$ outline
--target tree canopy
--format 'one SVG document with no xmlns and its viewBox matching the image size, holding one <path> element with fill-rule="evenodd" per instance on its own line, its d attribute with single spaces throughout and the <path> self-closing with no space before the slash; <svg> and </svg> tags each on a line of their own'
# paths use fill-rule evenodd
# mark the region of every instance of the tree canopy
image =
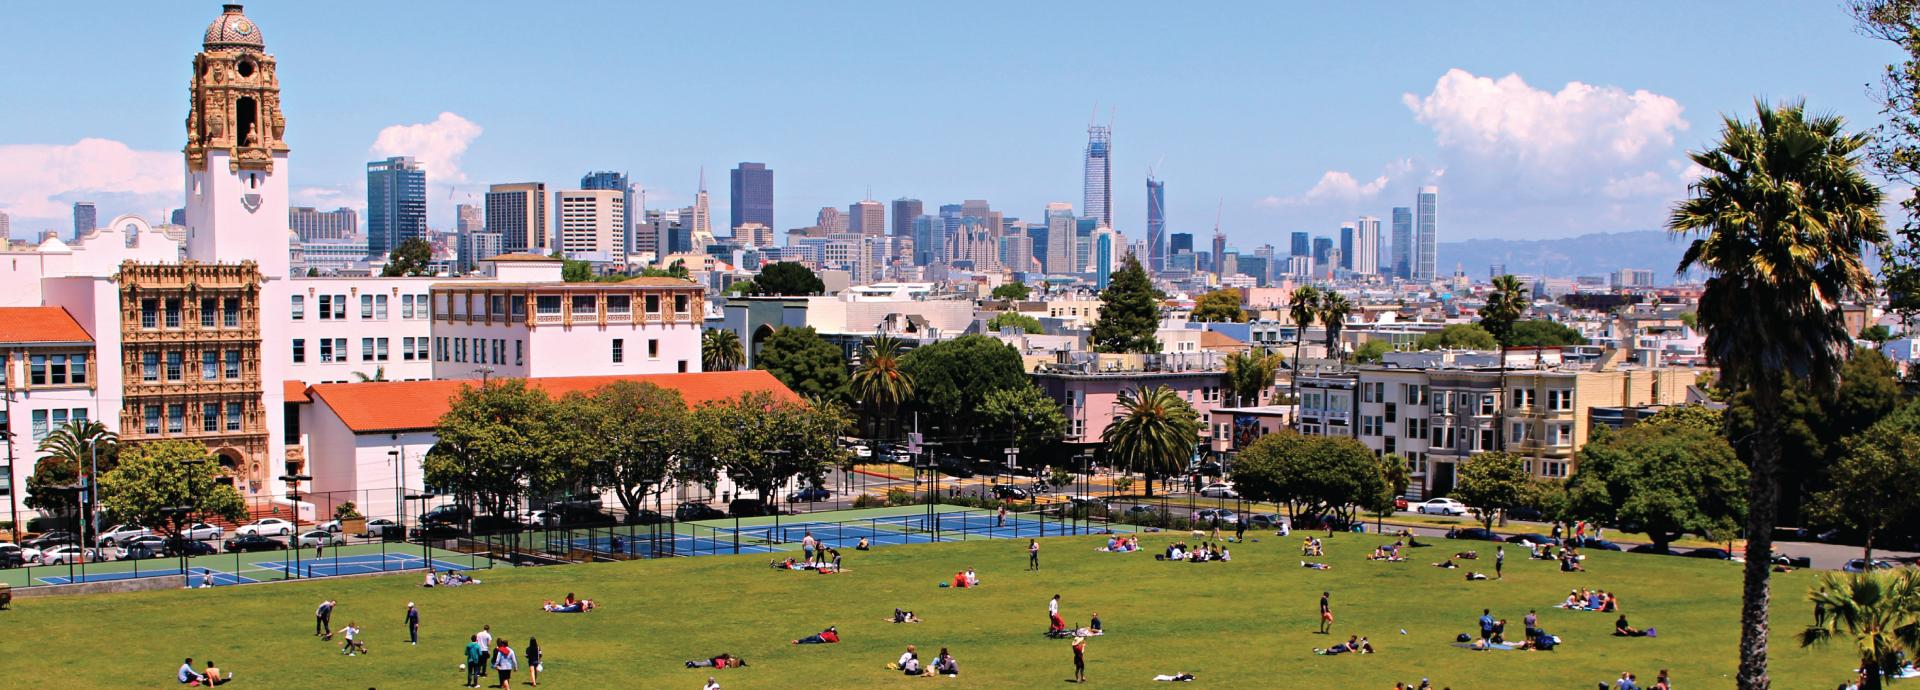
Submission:
<svg viewBox="0 0 1920 690">
<path fill-rule="evenodd" d="M 1731 535 L 1745 514 L 1748 472 L 1722 434 L 1700 416 L 1662 413 L 1620 431 L 1600 434 L 1578 453 L 1579 470 L 1566 483 L 1571 515 L 1604 525 L 1627 526 L 1647 533 L 1657 549 L 1663 549 L 1687 533 L 1715 539 Z"/>
<path fill-rule="evenodd" d="M 1223 322 L 1242 323 L 1248 321 L 1248 316 L 1242 307 L 1240 291 L 1230 288 L 1223 288 L 1205 293 L 1196 300 L 1190 319 L 1196 322 Z"/>
<path fill-rule="evenodd" d="M 1457 482 L 1452 493 L 1453 497 L 1479 510 L 1478 517 L 1485 527 L 1491 528 L 1497 512 L 1532 505 L 1538 501 L 1540 488 L 1526 468 L 1524 458 L 1511 453 L 1500 451 L 1478 453 L 1458 465 Z"/>
<path fill-rule="evenodd" d="M 783 326 L 774 330 L 763 342 L 754 360 L 754 368 L 766 370 L 791 389 L 804 396 L 834 401 L 847 400 L 850 376 L 845 355 L 839 348 L 821 339 L 812 327 Z"/>
<path fill-rule="evenodd" d="M 1340 524 L 1352 521 L 1355 507 L 1374 509 L 1391 504 L 1392 497 L 1405 487 L 1405 472 L 1397 457 L 1377 458 L 1363 443 L 1349 437 L 1309 436 L 1286 430 L 1261 437 L 1241 450 L 1233 465 L 1231 475 L 1237 491 L 1248 500 L 1286 504 L 1290 515 L 1314 518 L 1325 516 Z"/>
<path fill-rule="evenodd" d="M 991 297 L 1000 300 L 1024 300 L 1028 298 L 1031 292 L 1030 287 L 1023 283 L 1010 281 L 997 286 L 991 291 Z"/>
<path fill-rule="evenodd" d="M 1190 404 L 1164 384 L 1147 387 L 1121 390 L 1116 400 L 1115 418 L 1107 427 L 1101 439 L 1111 457 L 1120 465 L 1145 474 L 1148 480 L 1147 495 L 1152 496 L 1152 480 L 1180 472 L 1195 452 L 1204 424 Z"/>
<path fill-rule="evenodd" d="M 644 382 L 616 381 L 586 393 L 572 393 L 557 402 L 559 417 L 570 436 L 568 446 L 577 462 L 582 463 L 590 486 L 612 490 L 630 519 L 638 517 L 646 499 L 662 490 L 678 469 L 678 460 L 689 452 L 696 439 L 690 413 L 679 391 Z"/>
<path fill-rule="evenodd" d="M 1908 404 L 1843 442 L 1837 460 L 1828 469 L 1828 487 L 1814 495 L 1812 515 L 1824 524 L 1857 529 L 1864 533 L 1866 558 L 1870 558 L 1876 537 L 1885 536 L 1889 530 L 1902 523 L 1913 524 L 1915 513 L 1920 511 L 1920 461 L 1920 405 Z"/>
<path fill-rule="evenodd" d="M 835 404 L 814 405 L 779 400 L 764 392 L 749 392 L 737 398 L 704 404 L 694 412 L 699 437 L 682 474 L 691 481 L 711 481 L 717 472 L 725 472 L 731 480 L 744 489 L 754 491 L 770 507 L 777 505 L 777 488 L 797 478 L 821 486 L 827 471 L 841 463 L 844 453 L 838 440 L 849 428 L 844 412 Z"/>
<path fill-rule="evenodd" d="M 990 429 L 1006 429 L 1014 447 L 1021 449 L 1020 460 L 1023 466 L 1034 467 L 1041 466 L 1058 454 L 1053 452 L 1064 437 L 1067 426 L 1067 420 L 1060 404 L 1035 385 L 1029 383 L 1023 386 L 993 390 L 987 393 L 982 406 L 981 415 Z"/>
<path fill-rule="evenodd" d="M 1577 330 L 1557 322 L 1541 319 L 1533 319 L 1514 322 L 1508 326 L 1508 334 L 1504 344 L 1510 347 L 1548 346 L 1566 346 L 1587 344 L 1588 340 Z"/>
<path fill-rule="evenodd" d="M 503 515 L 519 496 L 545 494 L 570 485 L 583 483 L 582 468 L 573 466 L 572 436 L 554 412 L 555 404 L 544 392 L 528 387 L 524 379 L 506 379 L 479 386 L 462 386 L 436 427 L 438 441 L 429 451 L 422 467 L 427 485 L 444 488 L 465 502 L 483 507 L 495 515 Z"/>
<path fill-rule="evenodd" d="M 1112 274 L 1108 286 L 1099 294 L 1102 305 L 1101 313 L 1092 327 L 1091 337 L 1095 352 L 1116 353 L 1154 353 L 1160 349 L 1155 334 L 1159 324 L 1159 301 L 1163 296 L 1155 288 L 1136 257 L 1127 254 L 1121 269 Z"/>
<path fill-rule="evenodd" d="M 995 390 L 1016 389 L 1030 385 L 1021 357 L 1013 348 L 991 337 L 971 333 L 951 340 L 934 343 L 915 348 L 901 358 L 900 367 L 913 381 L 912 409 L 927 413 L 922 425 L 938 428 L 950 438 L 960 440 L 992 431 L 980 426 L 984 423 L 980 414 L 988 394 Z"/>
<path fill-rule="evenodd" d="M 1374 339 L 1364 342 L 1353 351 L 1352 355 L 1356 363 L 1376 363 L 1382 361 L 1386 353 L 1392 351 L 1392 346 L 1383 340 Z"/>
<path fill-rule="evenodd" d="M 1493 335 L 1478 324 L 1449 324 L 1438 331 L 1421 336 L 1415 343 L 1415 350 L 1437 350 L 1444 349 L 1467 350 L 1491 350 L 1499 348 L 1499 344 Z"/>
<path fill-rule="evenodd" d="M 703 330 L 701 342 L 702 366 L 703 371 L 731 371 L 738 368 L 744 360 L 744 352 L 742 344 L 737 333 L 729 329 L 721 328 L 711 328 Z"/>
<path fill-rule="evenodd" d="M 201 443 L 183 440 L 162 440 L 129 445 L 122 453 L 117 466 L 100 477 L 100 504 L 114 520 L 135 523 L 169 536 L 177 535 L 192 521 L 215 516 L 234 521 L 242 520 L 247 513 L 244 500 L 236 489 L 219 478 L 220 468 Z M 192 508 L 190 513 L 176 512 L 177 507 Z"/>
<path fill-rule="evenodd" d="M 997 333 L 1006 328 L 1017 328 L 1028 334 L 1044 334 L 1044 327 L 1037 318 L 1017 312 L 1009 311 L 1001 311 L 987 321 L 987 330 L 992 333 Z"/>
<path fill-rule="evenodd" d="M 432 260 L 432 246 L 424 238 L 410 238 L 404 240 L 390 251 L 387 264 L 382 268 L 382 275 L 386 277 L 403 276 L 420 276 L 429 275 L 429 266 Z"/>
<path fill-rule="evenodd" d="M 821 294 L 825 292 L 825 284 L 813 271 L 798 263 L 792 262 L 779 262 L 764 267 L 752 281 L 757 294 L 784 296 L 797 296 Z"/>
</svg>

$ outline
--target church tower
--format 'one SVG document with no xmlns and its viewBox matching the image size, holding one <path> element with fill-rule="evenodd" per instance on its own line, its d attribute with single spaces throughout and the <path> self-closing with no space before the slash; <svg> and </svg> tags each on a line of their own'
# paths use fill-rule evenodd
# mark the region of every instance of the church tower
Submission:
<svg viewBox="0 0 1920 690">
<path fill-rule="evenodd" d="M 261 29 L 244 15 L 241 5 L 229 4 L 204 32 L 203 50 L 194 57 L 184 158 L 186 166 L 186 216 L 189 258 L 203 262 L 256 261 L 264 278 L 270 281 L 287 279 L 289 267 L 288 226 L 288 148 L 284 139 L 286 121 L 281 111 L 275 59 L 265 52 Z"/>
</svg>

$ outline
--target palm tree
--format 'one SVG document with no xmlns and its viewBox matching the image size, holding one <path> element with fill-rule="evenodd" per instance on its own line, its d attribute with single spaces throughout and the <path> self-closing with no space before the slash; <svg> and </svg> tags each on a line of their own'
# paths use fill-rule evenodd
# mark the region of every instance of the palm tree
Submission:
<svg viewBox="0 0 1920 690">
<path fill-rule="evenodd" d="M 892 419 L 897 408 L 913 396 L 913 378 L 900 367 L 903 346 L 898 339 L 887 335 L 879 335 L 868 340 L 863 349 L 860 363 L 851 379 L 851 391 L 860 402 L 870 422 L 870 429 L 877 432 L 879 419 Z"/>
<path fill-rule="evenodd" d="M 1530 299 L 1515 276 L 1508 274 L 1493 278 L 1493 289 L 1488 295 L 1485 306 L 1481 310 L 1481 325 L 1496 337 L 1503 347 L 1508 344 L 1513 324 L 1523 315 L 1530 305 Z"/>
<path fill-rule="evenodd" d="M 1164 385 L 1145 389 L 1125 389 L 1118 394 L 1116 405 L 1119 411 L 1101 436 L 1109 454 L 1121 465 L 1147 474 L 1147 497 L 1152 497 L 1153 478 L 1180 471 L 1195 451 L 1202 425 L 1195 410 L 1178 394 Z"/>
<path fill-rule="evenodd" d="M 1704 349 L 1728 390 L 1747 393 L 1759 429 L 1736 442 L 1749 444 L 1750 472 L 1738 687 L 1747 690 L 1767 689 L 1767 642 L 1772 532 L 1776 521 L 1782 441 L 1778 424 L 1785 381 L 1795 379 L 1830 391 L 1852 343 L 1839 309 L 1841 301 L 1869 292 L 1874 283 L 1860 256 L 1863 245 L 1882 245 L 1887 239 L 1880 214 L 1881 192 L 1862 171 L 1860 153 L 1869 137 L 1843 132 L 1844 119 L 1834 116 L 1807 117 L 1803 102 L 1773 108 L 1758 102 L 1756 122 L 1725 118 L 1720 143 L 1689 158 L 1706 173 L 1690 186 L 1690 197 L 1675 206 L 1668 224 L 1672 234 L 1699 234 L 1688 246 L 1677 270 L 1704 269 L 1708 277 L 1699 302 L 1698 319 L 1705 331 Z"/>
<path fill-rule="evenodd" d="M 387 380 L 384 370 L 384 366 L 378 366 L 372 375 L 357 371 L 352 372 L 357 382 L 383 382 Z"/>
<path fill-rule="evenodd" d="M 1260 393 L 1273 385 L 1274 378 L 1281 361 L 1280 355 L 1262 351 L 1235 352 L 1228 356 L 1225 362 L 1225 369 L 1228 386 L 1237 406 L 1258 405 Z"/>
<path fill-rule="evenodd" d="M 1298 393 L 1299 381 L 1302 371 L 1302 350 L 1308 328 L 1312 325 L 1318 312 L 1320 292 L 1312 286 L 1301 286 L 1292 293 L 1289 314 L 1296 327 L 1296 355 L 1293 361 L 1291 380 L 1292 396 L 1297 406 L 1299 398 Z M 1295 429 L 1299 429 L 1299 415 L 1297 411 L 1293 416 Z"/>
<path fill-rule="evenodd" d="M 1336 292 L 1329 291 L 1322 294 L 1320 301 L 1319 318 L 1327 332 L 1327 347 L 1329 355 L 1337 359 L 1342 359 L 1342 348 L 1339 344 L 1339 336 L 1343 328 L 1345 320 L 1352 310 L 1353 306 L 1345 296 Z"/>
<path fill-rule="evenodd" d="M 703 371 L 730 371 L 738 368 L 744 362 L 744 354 L 738 334 L 729 329 L 708 329 L 703 332 L 701 344 L 702 366 Z"/>
<path fill-rule="evenodd" d="M 1822 572 L 1807 598 L 1814 604 L 1814 622 L 1800 633 L 1799 640 L 1803 648 L 1826 643 L 1843 636 L 1851 637 L 1860 659 L 1860 668 L 1866 676 L 1861 690 L 1878 690 L 1882 685 L 1882 676 L 1896 674 L 1904 657 L 1920 650 L 1920 578 L 1912 568 L 1856 573 Z"/>
<path fill-rule="evenodd" d="M 90 484 L 99 478 L 92 473 L 103 473 L 117 466 L 118 437 L 100 421 L 68 421 L 53 429 L 42 439 L 36 449 L 41 453 L 40 462 L 59 462 L 73 468 L 75 477 L 89 477 L 86 483 Z M 80 520 L 82 543 L 87 543 L 84 538 L 88 520 Z M 79 511 L 78 494 L 74 494 L 72 508 Z"/>
</svg>

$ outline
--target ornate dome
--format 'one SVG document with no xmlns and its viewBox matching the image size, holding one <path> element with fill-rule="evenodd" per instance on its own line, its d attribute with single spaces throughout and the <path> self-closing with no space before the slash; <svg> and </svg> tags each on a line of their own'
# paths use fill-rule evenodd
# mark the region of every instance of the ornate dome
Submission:
<svg viewBox="0 0 1920 690">
<path fill-rule="evenodd" d="M 204 49 L 243 47 L 259 49 L 264 49 L 260 28 L 250 20 L 244 16 L 242 6 L 237 4 L 224 5 L 224 13 L 209 25 L 204 35 Z"/>
</svg>

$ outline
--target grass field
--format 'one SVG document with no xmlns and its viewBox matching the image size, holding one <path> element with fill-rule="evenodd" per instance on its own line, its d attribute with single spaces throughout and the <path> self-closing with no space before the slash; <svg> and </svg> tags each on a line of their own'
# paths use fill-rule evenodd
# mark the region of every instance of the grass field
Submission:
<svg viewBox="0 0 1920 690">
<path fill-rule="evenodd" d="M 1551 564 L 1510 557 L 1505 581 L 1471 582 L 1426 564 L 1468 545 L 1454 541 L 1412 551 L 1412 563 L 1373 563 L 1362 558 L 1380 538 L 1346 533 L 1328 540 L 1330 572 L 1301 569 L 1296 538 L 1234 545 L 1232 563 L 1178 564 L 1155 562 L 1151 554 L 1187 534 L 1145 534 L 1142 554 L 1099 554 L 1102 537 L 1060 537 L 1042 541 L 1043 571 L 1025 572 L 1024 539 L 901 545 L 846 556 L 847 574 L 825 575 L 771 570 L 764 554 L 484 571 L 481 586 L 427 590 L 410 574 L 196 590 L 20 600 L 0 615 L 0 648 L 8 688 L 165 687 L 183 656 L 216 660 L 247 688 L 456 687 L 464 678 L 456 668 L 466 637 L 485 623 L 520 650 L 530 635 L 539 638 L 548 660 L 542 687 L 698 688 L 711 673 L 728 688 L 961 686 L 1004 688 L 1057 686 L 1072 676 L 1068 643 L 1043 637 L 1046 601 L 1058 592 L 1071 625 L 1097 610 L 1111 632 L 1088 643 L 1089 681 L 1107 687 L 1155 687 L 1154 673 L 1191 672 L 1201 685 L 1219 687 L 1386 688 L 1425 677 L 1450 688 L 1588 688 L 1630 669 L 1648 683 L 1659 668 L 1671 669 L 1680 688 L 1730 688 L 1735 655 L 1739 568 L 1726 562 L 1595 552 L 1586 574 L 1561 574 Z M 1852 668 L 1845 647 L 1801 651 L 1790 638 L 1811 616 L 1803 597 L 1809 574 L 1777 575 L 1774 680 L 1782 688 L 1833 687 Z M 1471 631 L 1483 605 L 1517 626 L 1529 607 L 1539 610 L 1543 627 L 1565 639 L 1555 652 L 1473 652 L 1449 646 L 1454 634 Z M 1659 638 L 1611 638 L 1612 615 L 1552 609 L 1575 585 L 1616 590 L 1635 626 L 1659 628 Z M 313 608 L 328 596 L 340 600 L 333 624 L 360 623 L 372 654 L 350 658 L 311 636 Z M 912 642 L 927 660 L 947 646 L 961 664 L 959 679 L 908 679 L 882 668 Z M 1370 635 L 1378 655 L 1322 657 L 1310 653 L 1350 634 Z M 604 608 L 584 615 L 545 614 L 538 605 L 570 592 L 598 601 Z M 1333 592 L 1336 637 L 1314 635 L 1316 599 L 1323 589 Z M 681 662 L 724 652 L 749 659 L 746 669 L 686 669 Z M 418 602 L 423 618 L 422 645 L 409 648 L 401 621 L 407 601 Z M 966 566 L 978 569 L 984 584 L 970 591 L 935 586 Z M 788 640 L 837 624 L 842 644 L 791 646 Z M 900 626 L 884 621 L 895 606 L 916 610 L 927 622 Z"/>
</svg>

